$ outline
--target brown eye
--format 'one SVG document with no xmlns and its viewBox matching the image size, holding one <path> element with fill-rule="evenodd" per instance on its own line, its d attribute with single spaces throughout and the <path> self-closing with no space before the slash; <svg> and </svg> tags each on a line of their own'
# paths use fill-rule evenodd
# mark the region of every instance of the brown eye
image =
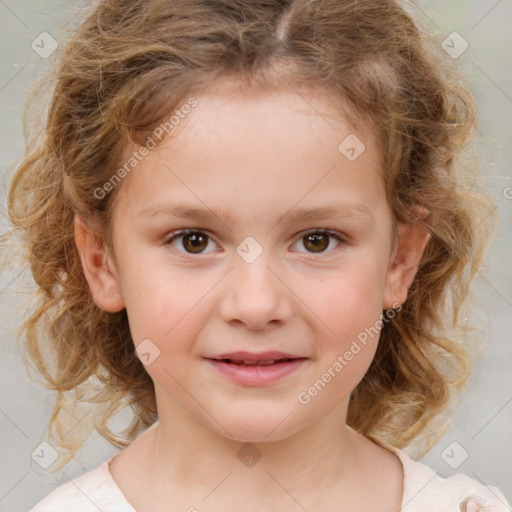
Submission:
<svg viewBox="0 0 512 512">
<path fill-rule="evenodd" d="M 181 231 L 173 233 L 173 236 L 164 243 L 167 245 L 171 245 L 181 251 L 183 247 L 186 253 L 193 254 L 198 254 L 203 253 L 207 246 L 210 239 L 208 235 L 199 231 Z M 182 239 L 181 244 L 179 241 L 180 237 Z"/>
<path fill-rule="evenodd" d="M 329 245 L 328 234 L 322 233 L 320 234 L 310 234 L 303 237 L 305 241 L 304 245 L 313 252 L 323 252 Z"/>
<path fill-rule="evenodd" d="M 186 234 L 183 238 L 183 246 L 188 250 L 193 253 L 198 253 L 202 251 L 208 244 L 207 240 L 207 236 L 203 236 L 202 234 Z"/>
<path fill-rule="evenodd" d="M 302 243 L 309 253 L 325 253 L 329 254 L 336 251 L 338 249 L 343 249 L 343 247 L 345 240 L 342 235 L 338 234 L 337 232 L 333 232 L 316 229 L 305 233 L 298 241 L 297 243 Z M 338 247 L 328 250 L 332 240 L 338 241 Z M 303 250 L 298 252 L 304 252 Z"/>
</svg>

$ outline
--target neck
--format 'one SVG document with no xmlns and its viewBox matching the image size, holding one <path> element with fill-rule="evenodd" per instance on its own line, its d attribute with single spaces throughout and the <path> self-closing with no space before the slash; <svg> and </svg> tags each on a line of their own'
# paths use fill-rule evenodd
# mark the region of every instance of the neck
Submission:
<svg viewBox="0 0 512 512">
<path fill-rule="evenodd" d="M 348 492 L 354 489 L 360 455 L 360 435 L 346 425 L 347 399 L 342 402 L 319 421 L 285 438 L 268 441 L 258 439 L 253 441 L 231 439 L 222 432 L 215 431 L 196 421 L 177 407 L 159 407 L 159 420 L 154 429 L 147 469 L 164 502 L 164 495 L 179 496 L 184 505 L 201 504 L 202 500 L 207 501 L 209 509 L 225 508 L 234 503 L 251 503 L 255 510 L 270 510 L 280 504 L 286 508 L 291 506 L 291 500 L 320 503 L 323 494 L 330 488 Z"/>
</svg>

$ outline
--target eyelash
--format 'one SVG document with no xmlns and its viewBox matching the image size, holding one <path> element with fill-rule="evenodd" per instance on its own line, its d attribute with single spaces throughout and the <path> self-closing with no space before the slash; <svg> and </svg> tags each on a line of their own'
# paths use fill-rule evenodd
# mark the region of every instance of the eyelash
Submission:
<svg viewBox="0 0 512 512">
<path fill-rule="evenodd" d="M 348 243 L 347 239 L 340 233 L 326 229 L 315 228 L 302 232 L 297 241 L 311 234 L 325 234 L 330 236 L 339 241 L 341 245 L 329 251 L 316 253 L 305 251 L 311 255 L 329 255 L 339 250 L 343 250 L 345 245 Z M 171 232 L 168 237 L 164 240 L 163 245 L 169 246 L 175 239 L 188 234 L 198 234 L 205 235 L 210 240 L 214 241 L 212 237 L 207 232 L 197 229 L 184 229 Z M 178 252 L 187 256 L 194 256 L 193 253 L 178 251 Z"/>
</svg>

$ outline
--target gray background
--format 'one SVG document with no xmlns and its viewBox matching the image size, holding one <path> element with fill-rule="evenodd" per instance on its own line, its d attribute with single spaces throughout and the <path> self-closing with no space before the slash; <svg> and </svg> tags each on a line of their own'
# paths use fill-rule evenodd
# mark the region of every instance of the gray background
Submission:
<svg viewBox="0 0 512 512">
<path fill-rule="evenodd" d="M 494 197 L 500 219 L 500 227 L 496 242 L 487 252 L 486 264 L 476 278 L 475 285 L 485 309 L 478 314 L 490 339 L 488 350 L 455 412 L 452 427 L 421 461 L 445 477 L 461 472 L 486 484 L 497 485 L 512 502 L 512 363 L 512 288 L 511 253 L 512 195 L 505 192 L 512 184 L 512 150 L 511 146 L 512 122 L 512 2 L 508 0 L 425 0 L 412 3 L 411 8 L 432 29 L 447 36 L 454 31 L 459 32 L 470 46 L 458 59 L 465 69 L 478 102 L 484 161 L 487 167 L 486 188 Z M 52 407 L 53 394 L 28 380 L 20 356 L 20 349 L 15 340 L 15 329 L 27 312 L 23 305 L 26 295 L 14 293 L 20 287 L 29 289 L 32 283 L 25 267 L 15 264 L 0 274 L 0 454 L 0 511 L 26 511 L 57 486 L 97 466 L 119 450 L 95 434 L 73 462 L 54 475 L 42 469 L 30 458 L 32 453 L 42 440 Z M 4 232 L 7 183 L 15 163 L 21 158 L 24 145 L 21 126 L 21 117 L 26 94 L 37 75 L 54 60 L 41 58 L 31 47 L 31 43 L 45 30 L 58 40 L 63 38 L 62 29 L 75 27 L 80 19 L 80 12 L 89 2 L 0 0 L 0 109 L 2 121 L 0 128 L 0 164 L 1 168 L 0 229 Z M 463 449 L 470 455 L 459 467 L 453 468 L 448 463 L 447 452 L 453 464 L 464 455 Z M 125 424 L 131 416 L 122 413 L 111 425 Z"/>
</svg>

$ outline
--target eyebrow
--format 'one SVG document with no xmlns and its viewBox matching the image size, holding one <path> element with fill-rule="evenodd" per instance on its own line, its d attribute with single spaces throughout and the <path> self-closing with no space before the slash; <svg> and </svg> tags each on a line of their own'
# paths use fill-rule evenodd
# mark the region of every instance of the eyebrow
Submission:
<svg viewBox="0 0 512 512">
<path fill-rule="evenodd" d="M 312 208 L 303 208 L 288 212 L 281 217 L 280 221 L 287 218 L 289 222 L 298 222 L 310 220 L 316 220 L 332 218 L 359 218 L 363 221 L 369 223 L 374 222 L 374 216 L 371 209 L 366 205 L 362 203 L 346 203 Z M 223 209 L 216 211 L 211 209 L 185 205 L 157 205 L 144 208 L 140 213 L 141 216 L 149 218 L 160 217 L 172 217 L 196 220 L 205 220 L 213 215 L 230 225 L 234 222 L 234 218 L 227 210 Z"/>
</svg>

